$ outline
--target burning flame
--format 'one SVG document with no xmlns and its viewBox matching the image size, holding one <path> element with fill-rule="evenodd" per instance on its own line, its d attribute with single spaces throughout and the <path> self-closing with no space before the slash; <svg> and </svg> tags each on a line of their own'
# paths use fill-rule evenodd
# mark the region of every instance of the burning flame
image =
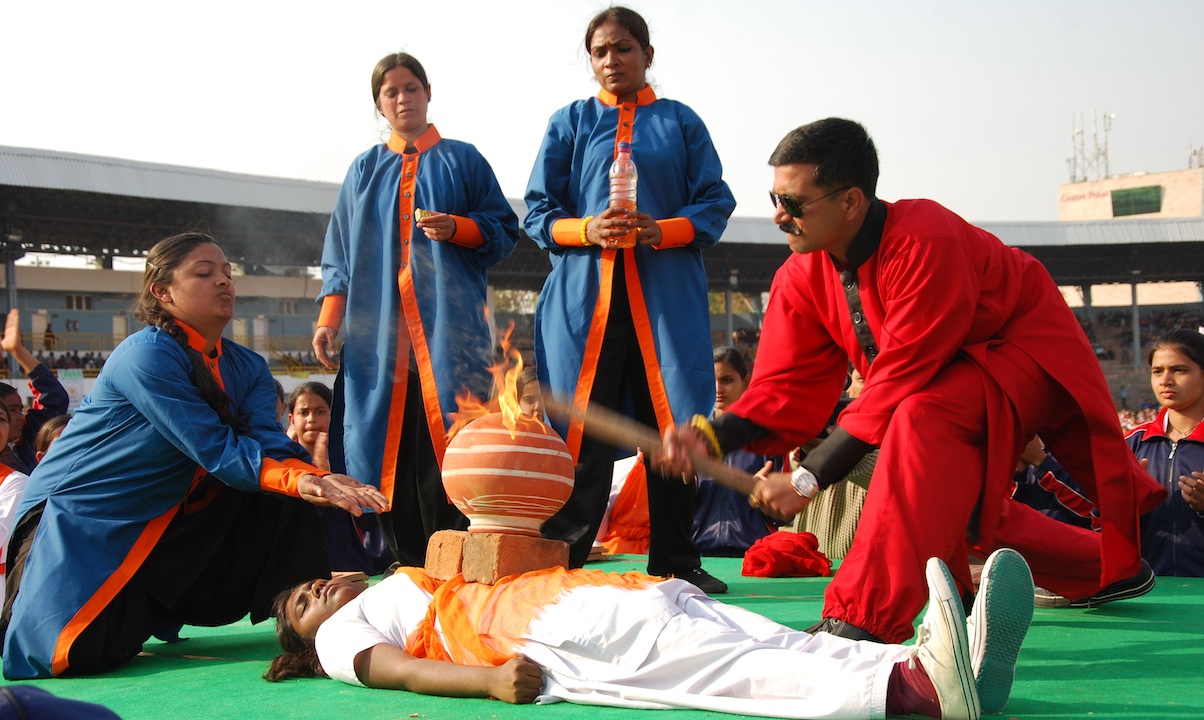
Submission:
<svg viewBox="0 0 1204 720">
<path fill-rule="evenodd" d="M 503 425 L 510 430 L 513 439 L 518 431 L 547 434 L 551 431 L 539 417 L 523 415 L 518 399 L 518 381 L 524 366 L 521 352 L 512 346 L 510 339 L 516 325 L 511 321 L 500 342 L 502 352 L 500 358 L 488 368 L 493 376 L 494 396 L 486 405 L 466 388 L 456 395 L 458 410 L 450 413 L 454 422 L 448 433 L 448 441 L 463 427 L 479 417 L 500 411 Z"/>
</svg>

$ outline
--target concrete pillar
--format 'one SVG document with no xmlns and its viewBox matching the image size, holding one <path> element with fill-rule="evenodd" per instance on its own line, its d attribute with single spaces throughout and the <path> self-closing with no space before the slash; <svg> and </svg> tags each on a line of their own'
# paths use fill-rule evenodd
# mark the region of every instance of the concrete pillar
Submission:
<svg viewBox="0 0 1204 720">
<path fill-rule="evenodd" d="M 1131 293 L 1132 366 L 1135 370 L 1140 369 L 1142 363 L 1141 356 L 1141 343 L 1140 326 L 1139 307 L 1137 295 L 1137 283 L 1130 283 Z"/>
<path fill-rule="evenodd" d="M 729 283 L 725 292 L 726 308 L 727 332 L 725 339 L 722 345 L 730 345 L 733 343 L 734 323 L 733 300 L 733 292 L 738 288 L 738 269 L 731 269 L 729 277 Z"/>
<path fill-rule="evenodd" d="M 734 331 L 733 294 L 730 287 L 725 290 L 726 326 L 726 336 L 723 345 L 731 345 Z"/>
<path fill-rule="evenodd" d="M 3 224 L 3 236 L 0 248 L 0 259 L 5 265 L 5 276 L 8 305 L 7 311 L 18 307 L 16 269 L 15 262 L 24 256 L 25 252 L 21 244 L 23 237 L 21 231 L 12 228 L 11 222 L 6 218 Z M 7 360 L 7 365 L 10 379 L 21 377 L 23 374 L 15 357 L 9 353 Z"/>
</svg>

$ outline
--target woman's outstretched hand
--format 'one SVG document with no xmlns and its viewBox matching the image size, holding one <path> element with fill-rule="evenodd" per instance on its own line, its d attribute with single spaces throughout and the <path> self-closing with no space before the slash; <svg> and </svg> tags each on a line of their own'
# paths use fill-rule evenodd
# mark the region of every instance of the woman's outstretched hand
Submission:
<svg viewBox="0 0 1204 720">
<path fill-rule="evenodd" d="M 361 483 L 344 474 L 333 474 L 322 476 L 307 474 L 300 478 L 298 485 L 301 498 L 315 505 L 339 507 L 355 516 L 363 515 L 363 508 L 369 508 L 376 512 L 386 512 L 389 508 L 389 502 L 377 488 Z"/>
</svg>

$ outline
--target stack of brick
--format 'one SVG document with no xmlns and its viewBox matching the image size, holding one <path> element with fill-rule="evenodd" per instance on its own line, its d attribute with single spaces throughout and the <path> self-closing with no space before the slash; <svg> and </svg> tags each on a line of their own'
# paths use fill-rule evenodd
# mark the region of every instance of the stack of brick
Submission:
<svg viewBox="0 0 1204 720">
<path fill-rule="evenodd" d="M 429 541 L 425 562 L 425 571 L 434 578 L 445 580 L 463 572 L 465 581 L 495 584 L 501 577 L 558 566 L 568 568 L 568 544 L 562 541 L 520 535 L 496 533 L 473 533 L 447 530 L 436 532 Z"/>
</svg>

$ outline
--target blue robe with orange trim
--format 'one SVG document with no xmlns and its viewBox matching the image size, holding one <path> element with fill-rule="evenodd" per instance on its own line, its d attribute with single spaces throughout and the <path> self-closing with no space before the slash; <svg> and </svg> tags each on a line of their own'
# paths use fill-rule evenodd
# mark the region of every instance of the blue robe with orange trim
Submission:
<svg viewBox="0 0 1204 720">
<path fill-rule="evenodd" d="M 332 424 L 331 464 L 362 482 L 382 487 L 383 453 L 389 426 L 400 427 L 404 405 L 394 406 L 394 383 L 405 384 L 410 356 L 398 357 L 398 333 L 409 332 L 421 380 L 428 425 L 440 464 L 457 393 L 466 387 L 482 400 L 489 397 L 493 344 L 486 316 L 486 269 L 507 258 L 518 241 L 518 221 L 485 158 L 469 143 L 440 138 L 433 125 L 417 142 L 416 171 L 410 198 L 399 193 L 406 171 L 404 156 L 383 143 L 361 154 L 351 165 L 330 222 L 322 258 L 323 284 L 319 300 L 332 295 L 346 295 L 346 310 L 342 326 L 346 339 L 342 360 L 341 432 Z M 484 240 L 477 248 L 430 240 L 415 225 L 413 211 L 419 208 L 471 218 Z M 407 268 L 413 294 L 403 301 L 398 278 Z"/>
<path fill-rule="evenodd" d="M 4 676 L 15 680 L 61 674 L 64 646 L 56 663 L 56 650 L 82 608 L 106 605 L 102 584 L 115 595 L 150 552 L 189 491 L 199 467 L 228 486 L 247 492 L 269 490 L 297 497 L 296 481 L 301 473 L 321 473 L 309 465 L 306 451 L 281 432 L 275 416 L 275 384 L 264 359 L 253 351 L 223 339 L 216 364 L 234 412 L 248 427 L 240 434 L 222 422 L 194 385 L 190 360 L 179 343 L 155 326 L 130 335 L 111 354 L 90 392 L 30 478 L 16 514 L 19 519 L 41 502 L 46 504 L 26 562 L 3 648 Z"/>
<path fill-rule="evenodd" d="M 722 177 L 721 163 L 705 125 L 695 112 L 679 102 L 657 98 L 649 87 L 640 91 L 631 128 L 632 154 L 639 173 L 637 207 L 657 219 L 685 218 L 694 230 L 689 244 L 661 249 L 641 245 L 624 251 L 626 266 L 638 268 L 638 285 L 628 282 L 628 298 L 638 325 L 643 307 L 650 324 L 652 347 L 641 346 L 644 359 L 656 358 L 673 418 L 657 416 L 661 424 L 710 412 L 714 399 L 714 375 L 706 276 L 701 251 L 718 242 L 735 207 L 735 199 Z M 552 268 L 539 297 L 536 314 L 536 354 L 540 379 L 559 398 L 587 397 L 598 357 L 587 357 L 586 350 L 595 314 L 606 310 L 598 302 L 604 269 L 603 257 L 612 257 L 616 251 L 595 246 L 563 246 L 553 240 L 553 224 L 559 220 L 597 215 L 609 206 L 609 168 L 614 158 L 620 113 L 613 96 L 603 91 L 598 97 L 577 101 L 556 112 L 551 118 L 527 188 L 525 230 L 535 242 L 550 253 Z M 581 436 L 562 425 L 557 427 L 576 457 Z M 595 328 L 598 347 L 604 326 Z M 654 393 L 660 380 L 648 378 Z"/>
</svg>

